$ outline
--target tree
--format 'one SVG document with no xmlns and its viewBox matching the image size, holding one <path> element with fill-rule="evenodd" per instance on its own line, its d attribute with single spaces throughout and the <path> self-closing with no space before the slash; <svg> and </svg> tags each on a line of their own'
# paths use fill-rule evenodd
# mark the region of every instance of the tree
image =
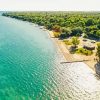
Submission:
<svg viewBox="0 0 100 100">
<path fill-rule="evenodd" d="M 70 36 L 71 32 L 72 31 L 68 28 L 64 27 L 61 28 L 61 32 L 60 36 L 61 38 L 65 38 L 69 36 Z"/>
<path fill-rule="evenodd" d="M 86 22 L 86 26 L 90 26 L 94 24 L 94 20 L 92 19 L 88 19 Z"/>
<path fill-rule="evenodd" d="M 85 32 L 87 33 L 91 32 L 91 28 L 89 27 L 85 27 Z"/>
<path fill-rule="evenodd" d="M 96 55 L 98 58 L 99 64 L 100 62 L 100 43 L 98 43 L 97 46 L 97 51 Z"/>
<path fill-rule="evenodd" d="M 47 29 L 51 30 L 53 26 L 53 24 L 52 23 L 48 23 L 45 25 Z"/>
<path fill-rule="evenodd" d="M 75 47 L 76 49 L 77 46 L 80 42 L 81 41 L 77 38 L 79 37 L 73 37 L 72 39 L 72 43 Z"/>
<path fill-rule="evenodd" d="M 79 21 L 78 24 L 78 26 L 84 27 L 85 26 L 85 22 L 83 21 Z"/>
<path fill-rule="evenodd" d="M 97 25 L 98 29 L 100 29 L 100 24 Z"/>
<path fill-rule="evenodd" d="M 99 29 L 96 33 L 96 35 L 100 40 L 100 31 Z"/>
<path fill-rule="evenodd" d="M 83 37 L 86 38 L 88 38 L 88 35 L 84 33 Z"/>
<path fill-rule="evenodd" d="M 61 27 L 59 25 L 55 25 L 54 24 L 53 29 L 55 32 L 60 32 L 61 31 Z"/>
<path fill-rule="evenodd" d="M 80 27 L 75 27 L 77 28 L 73 28 L 72 31 L 72 35 L 76 36 L 75 35 L 77 36 L 77 34 L 80 35 L 82 34 L 82 28 Z"/>
</svg>

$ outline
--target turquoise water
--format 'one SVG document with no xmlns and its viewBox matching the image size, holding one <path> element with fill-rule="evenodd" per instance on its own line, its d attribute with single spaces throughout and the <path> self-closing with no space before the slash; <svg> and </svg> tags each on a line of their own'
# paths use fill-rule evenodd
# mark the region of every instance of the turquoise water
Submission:
<svg viewBox="0 0 100 100">
<path fill-rule="evenodd" d="M 0 17 L 0 100 L 100 100 L 100 81 L 96 78 L 91 69 L 90 69 L 83 63 L 62 64 L 59 63 L 64 61 L 66 61 L 65 60 L 62 55 L 59 51 L 58 46 L 54 43 L 53 39 L 50 39 L 49 34 L 30 23 L 21 21 L 14 19 L 1 16 Z"/>
</svg>

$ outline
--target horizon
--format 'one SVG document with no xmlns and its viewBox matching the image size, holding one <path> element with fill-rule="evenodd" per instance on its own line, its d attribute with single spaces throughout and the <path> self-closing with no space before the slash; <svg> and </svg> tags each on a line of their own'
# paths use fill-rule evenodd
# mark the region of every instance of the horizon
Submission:
<svg viewBox="0 0 100 100">
<path fill-rule="evenodd" d="M 82 10 L 65 10 L 67 11 L 61 10 L 0 10 L 0 12 L 100 12 L 100 10 L 86 10 L 88 11 Z"/>
<path fill-rule="evenodd" d="M 89 0 L 80 0 L 82 1 L 78 0 L 69 0 L 71 1 L 65 0 L 58 0 L 60 1 L 56 0 L 54 1 L 52 0 L 46 0 L 48 1 L 44 0 L 41 1 L 37 0 L 38 1 L 32 0 L 27 0 L 23 1 L 23 0 L 22 1 L 16 0 L 8 0 L 10 1 L 6 0 L 0 0 L 0 11 L 100 11 L 100 6 L 99 8 L 100 1 L 96 0 L 91 0 L 93 1 Z"/>
</svg>

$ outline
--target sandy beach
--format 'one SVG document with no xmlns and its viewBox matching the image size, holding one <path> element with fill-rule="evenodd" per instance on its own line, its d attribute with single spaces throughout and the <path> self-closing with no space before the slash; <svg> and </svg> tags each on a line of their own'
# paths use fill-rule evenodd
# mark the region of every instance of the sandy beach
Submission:
<svg viewBox="0 0 100 100">
<path fill-rule="evenodd" d="M 48 31 L 49 34 L 51 38 L 53 38 L 55 42 L 58 46 L 61 52 L 65 58 L 66 59 L 66 63 L 70 62 L 68 63 L 79 62 L 83 62 L 89 66 L 93 71 L 95 71 L 95 67 L 96 61 L 95 62 L 93 56 L 95 55 L 89 56 L 82 55 L 76 54 L 71 54 L 68 49 L 64 42 L 62 40 L 58 40 L 60 39 L 54 37 L 53 31 Z"/>
</svg>

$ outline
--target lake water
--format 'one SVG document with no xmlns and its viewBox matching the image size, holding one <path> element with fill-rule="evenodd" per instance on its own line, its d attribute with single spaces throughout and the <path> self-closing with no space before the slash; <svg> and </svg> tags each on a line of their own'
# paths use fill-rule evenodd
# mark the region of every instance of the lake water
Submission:
<svg viewBox="0 0 100 100">
<path fill-rule="evenodd" d="M 65 61 L 63 55 L 59 53 L 59 50 L 57 46 L 51 38 L 50 40 L 49 34 L 30 23 L 21 21 L 14 19 L 1 16 L 0 17 L 0 100 L 100 100 L 100 80 L 96 78 L 91 69 L 90 69 L 83 63 L 79 63 L 59 64 L 64 61 Z"/>
</svg>

